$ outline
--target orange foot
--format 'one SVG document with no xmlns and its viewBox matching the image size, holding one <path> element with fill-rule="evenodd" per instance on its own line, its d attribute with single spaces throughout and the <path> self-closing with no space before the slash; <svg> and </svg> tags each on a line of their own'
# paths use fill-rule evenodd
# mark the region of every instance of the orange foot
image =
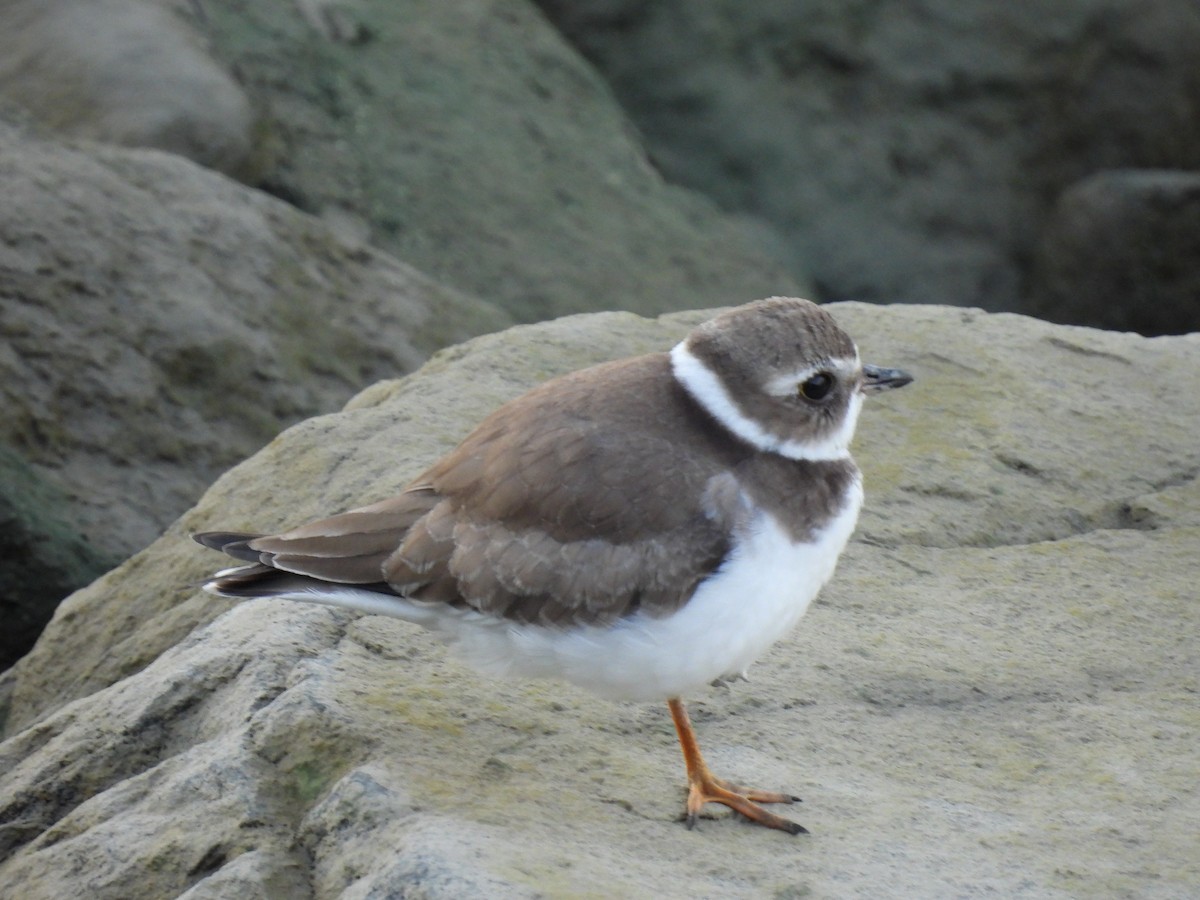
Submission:
<svg viewBox="0 0 1200 900">
<path fill-rule="evenodd" d="M 713 775 L 701 756 L 696 738 L 685 708 L 681 700 L 673 698 L 668 703 L 677 730 L 687 769 L 689 786 L 685 821 L 689 829 L 693 828 L 703 806 L 710 802 L 722 803 L 756 823 L 793 834 L 808 833 L 803 826 L 763 809 L 758 803 L 797 803 L 800 798 L 787 794 L 749 789 L 732 784 Z"/>
<path fill-rule="evenodd" d="M 793 834 L 807 833 L 807 829 L 797 823 L 770 812 L 757 804 L 762 803 L 789 803 L 798 802 L 800 798 L 786 794 L 749 789 L 733 785 L 706 772 L 695 780 L 690 780 L 687 804 L 686 824 L 689 829 L 694 827 L 701 809 L 706 803 L 713 802 L 724 804 L 756 823 Z"/>
</svg>

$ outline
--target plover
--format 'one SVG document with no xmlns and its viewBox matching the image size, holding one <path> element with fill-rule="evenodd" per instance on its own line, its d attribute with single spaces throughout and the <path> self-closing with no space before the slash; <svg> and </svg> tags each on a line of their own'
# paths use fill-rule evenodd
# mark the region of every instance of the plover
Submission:
<svg viewBox="0 0 1200 900">
<path fill-rule="evenodd" d="M 739 674 L 795 625 L 832 573 L 856 523 L 863 498 L 861 476 L 848 451 L 865 393 L 903 386 L 913 379 L 901 370 L 861 364 L 855 344 L 826 310 L 804 299 L 772 298 L 732 309 L 698 326 L 671 350 L 591 367 L 550 381 L 497 409 L 454 449 L 394 497 L 273 535 L 207 531 L 195 539 L 245 563 L 216 573 L 205 588 L 225 597 L 282 597 L 398 617 L 443 634 L 473 666 L 492 674 L 561 678 L 609 698 L 668 702 L 684 756 L 689 784 L 685 820 L 690 828 L 705 803 L 718 802 L 763 825 L 796 834 L 806 829 L 759 804 L 794 802 L 793 795 L 738 787 L 713 776 L 703 760 L 682 699 L 721 677 Z"/>
</svg>

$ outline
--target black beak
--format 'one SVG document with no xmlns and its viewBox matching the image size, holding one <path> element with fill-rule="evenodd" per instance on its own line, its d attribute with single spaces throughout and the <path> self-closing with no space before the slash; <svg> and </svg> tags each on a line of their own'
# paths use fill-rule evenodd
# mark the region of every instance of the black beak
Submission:
<svg viewBox="0 0 1200 900">
<path fill-rule="evenodd" d="M 863 365 L 864 383 L 862 388 L 864 392 L 878 392 L 902 387 L 910 383 L 914 380 L 913 376 L 899 369 L 887 368 L 871 365 Z"/>
</svg>

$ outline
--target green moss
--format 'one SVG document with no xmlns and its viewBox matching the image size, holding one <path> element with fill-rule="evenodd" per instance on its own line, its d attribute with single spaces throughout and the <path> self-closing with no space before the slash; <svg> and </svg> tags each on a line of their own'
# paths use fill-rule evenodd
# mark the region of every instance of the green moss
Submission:
<svg viewBox="0 0 1200 900">
<path fill-rule="evenodd" d="M 323 762 L 307 761 L 298 765 L 292 770 L 293 782 L 293 788 L 298 800 L 303 807 L 309 807 L 342 772 L 342 767 L 329 765 Z"/>
</svg>

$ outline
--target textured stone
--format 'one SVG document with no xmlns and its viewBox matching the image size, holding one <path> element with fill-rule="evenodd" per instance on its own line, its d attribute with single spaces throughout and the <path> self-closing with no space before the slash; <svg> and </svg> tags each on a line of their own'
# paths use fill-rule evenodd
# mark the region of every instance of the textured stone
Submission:
<svg viewBox="0 0 1200 900">
<path fill-rule="evenodd" d="M 63 604 L 35 651 L 0 680 L 11 704 L 0 759 L 0 883 L 21 898 L 478 896 L 519 897 L 597 893 L 616 896 L 1186 897 L 1200 880 L 1194 845 L 1200 814 L 1194 783 L 1200 655 L 1198 476 L 1200 472 L 1200 394 L 1182 389 L 1200 375 L 1200 336 L 1145 339 L 954 308 L 831 306 L 868 358 L 914 371 L 916 384 L 866 408 L 855 450 L 868 484 L 863 523 L 832 584 L 795 632 L 751 671 L 751 679 L 693 699 L 694 721 L 712 767 L 728 777 L 799 792 L 806 802 L 792 812 L 814 832 L 799 839 L 743 824 L 717 808 L 690 833 L 681 824 L 683 766 L 665 708 L 608 703 L 554 683 L 488 682 L 467 671 L 426 634 L 404 623 L 280 601 L 229 604 L 198 593 L 195 584 L 221 561 L 186 538 L 189 531 L 219 526 L 271 529 L 387 495 L 454 442 L 486 411 L 543 378 L 599 360 L 671 345 L 702 313 L 646 321 L 616 312 L 515 329 L 443 351 L 413 376 L 371 386 L 339 413 L 298 424 L 226 476 L 158 542 Z"/>
<path fill-rule="evenodd" d="M 1069 188 L 1059 199 L 1039 246 L 1026 310 L 1044 319 L 1154 335 L 1200 331 L 1200 172 L 1120 170 L 1098 173 Z"/>
<path fill-rule="evenodd" d="M 33 468 L 34 475 L 61 496 L 56 520 L 111 564 L 148 544 L 223 471 L 300 418 L 336 409 L 365 384 L 414 369 L 437 347 L 510 323 L 501 311 L 445 287 L 375 250 L 345 243 L 315 218 L 173 155 L 92 145 L 71 147 L 38 139 L 0 122 L 0 443 Z M 29 547 L 55 567 L 74 552 L 42 540 Z M 6 555 L 0 569 L 23 564 Z"/>
<path fill-rule="evenodd" d="M 93 580 L 121 560 L 115 556 L 105 557 L 88 543 L 71 524 L 71 504 L 60 488 L 42 478 L 26 460 L 6 447 L 0 446 L 0 571 L 0 603 L 3 609 L 4 628 L 0 633 L 0 668 L 6 668 L 31 647 L 62 597 Z"/>
<path fill-rule="evenodd" d="M 264 188 L 395 255 L 441 281 L 494 302 L 522 322 L 599 309 L 628 309 L 645 314 L 730 303 L 795 290 L 795 279 L 755 245 L 755 233 L 701 195 L 666 183 L 647 161 L 639 137 L 601 79 L 526 0 L 393 0 L 383 3 L 261 1 L 254 3 L 205 3 L 203 20 L 195 23 L 262 112 L 269 162 L 259 181 Z"/>
<path fill-rule="evenodd" d="M 929 302 L 1020 311 L 1033 254 L 1058 194 L 1097 170 L 1128 167 L 1200 170 L 1200 70 L 1194 60 L 1200 41 L 1200 7 L 1192 0 L 1061 0 L 1039 3 L 840 0 L 793 2 L 586 0 L 537 0 L 553 21 L 596 64 L 645 136 L 649 154 L 669 179 L 710 194 L 725 208 L 763 217 L 781 232 L 794 269 L 815 282 L 821 299 Z"/>
<path fill-rule="evenodd" d="M 208 56 L 201 40 L 180 13 L 187 3 L 183 0 L 0 0 L 0 96 L 20 107 L 47 128 L 67 136 L 170 151 L 224 172 L 248 175 L 253 165 L 255 123 L 250 103 L 233 78 Z"/>
</svg>

